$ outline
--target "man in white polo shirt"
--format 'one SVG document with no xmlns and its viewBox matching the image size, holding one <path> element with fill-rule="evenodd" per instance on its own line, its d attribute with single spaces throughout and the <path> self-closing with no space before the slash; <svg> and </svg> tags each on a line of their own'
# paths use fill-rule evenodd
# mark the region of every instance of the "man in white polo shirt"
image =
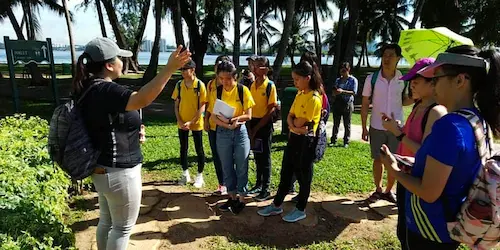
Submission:
<svg viewBox="0 0 500 250">
<path fill-rule="evenodd" d="M 396 152 L 399 143 L 401 139 L 396 137 L 382 126 L 382 113 L 389 114 L 403 123 L 403 107 L 414 103 L 413 99 L 409 98 L 406 92 L 406 87 L 404 81 L 400 80 L 402 73 L 397 69 L 397 65 L 401 58 L 401 48 L 396 44 L 387 44 L 381 49 L 382 57 L 382 63 L 380 70 L 371 75 L 366 78 L 362 94 L 363 96 L 361 114 L 363 132 L 362 137 L 364 141 L 370 141 L 371 153 L 373 160 L 373 175 L 376 188 L 375 192 L 368 199 L 373 202 L 379 199 L 384 199 L 396 203 L 396 197 L 391 191 L 395 181 L 394 177 L 388 175 L 387 187 L 383 193 L 382 186 L 383 166 L 380 157 L 380 148 L 384 143 L 390 148 L 391 152 Z M 372 109 L 370 123 L 370 128 L 367 127 L 367 119 L 370 102 L 372 102 Z M 372 81 L 373 76 L 377 80 Z"/>
</svg>

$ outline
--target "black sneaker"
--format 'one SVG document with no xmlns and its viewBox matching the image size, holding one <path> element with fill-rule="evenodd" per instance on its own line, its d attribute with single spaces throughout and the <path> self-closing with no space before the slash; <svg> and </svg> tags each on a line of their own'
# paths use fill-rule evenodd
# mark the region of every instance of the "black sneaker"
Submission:
<svg viewBox="0 0 500 250">
<path fill-rule="evenodd" d="M 258 194 L 260 195 L 257 195 L 254 199 L 260 202 L 263 201 L 265 201 L 269 199 L 271 195 L 268 191 L 264 190 L 263 191 Z"/>
<path fill-rule="evenodd" d="M 225 201 L 227 202 L 220 206 L 219 205 L 219 210 L 225 212 L 230 211 L 231 207 L 234 205 L 235 201 L 231 199 L 228 199 L 228 201 Z"/>
<path fill-rule="evenodd" d="M 247 192 L 248 195 L 252 195 L 260 193 L 262 190 L 263 189 L 259 186 L 255 186 Z"/>
<path fill-rule="evenodd" d="M 395 194 L 391 192 L 387 192 L 389 193 L 383 193 L 381 197 L 381 199 L 383 199 L 392 203 L 397 203 L 397 199 Z"/>
<path fill-rule="evenodd" d="M 375 202 L 380 199 L 382 199 L 383 194 L 380 192 L 376 191 L 374 192 L 373 192 L 367 200 L 370 202 Z"/>
<path fill-rule="evenodd" d="M 242 202 L 241 203 L 238 199 L 238 201 L 234 201 L 234 204 L 229 208 L 232 213 L 236 215 L 238 214 L 245 208 L 246 204 Z"/>
</svg>

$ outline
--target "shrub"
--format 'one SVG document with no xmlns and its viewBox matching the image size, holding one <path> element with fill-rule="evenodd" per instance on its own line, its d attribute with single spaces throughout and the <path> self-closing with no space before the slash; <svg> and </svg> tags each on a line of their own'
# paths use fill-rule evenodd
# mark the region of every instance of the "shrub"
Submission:
<svg viewBox="0 0 500 250">
<path fill-rule="evenodd" d="M 67 191 L 70 182 L 65 173 L 51 163 L 46 147 L 47 143 L 48 127 L 47 121 L 35 117 L 27 118 L 22 114 L 0 120 L 0 217 L 2 221 L 0 225 L 0 243 L 1 249 L 66 249 L 74 246 L 74 235 L 64 222 L 64 216 L 69 210 L 67 203 L 68 196 Z"/>
</svg>

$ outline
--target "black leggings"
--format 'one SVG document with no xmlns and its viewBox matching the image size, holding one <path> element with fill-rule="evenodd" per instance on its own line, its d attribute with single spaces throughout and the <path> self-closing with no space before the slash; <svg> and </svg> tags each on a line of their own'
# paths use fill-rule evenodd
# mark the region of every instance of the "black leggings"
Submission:
<svg viewBox="0 0 500 250">
<path fill-rule="evenodd" d="M 180 154 L 182 169 L 187 171 L 188 167 L 188 144 L 189 130 L 183 130 L 179 129 L 178 132 L 180 143 Z M 202 134 L 204 133 L 201 131 L 192 131 L 192 133 L 195 145 L 197 155 L 198 165 L 198 173 L 202 173 L 204 169 L 205 161 L 205 157 L 203 147 Z"/>
<path fill-rule="evenodd" d="M 300 190 L 298 196 L 298 202 L 296 206 L 298 210 L 303 211 L 305 210 L 310 193 L 311 184 L 313 175 L 313 163 L 315 154 L 315 150 L 317 142 L 317 138 L 313 138 L 302 135 L 297 135 L 291 132 L 290 135 L 284 156 L 283 165 L 281 171 L 280 182 L 278 191 L 274 200 L 274 204 L 277 206 L 281 206 L 290 189 L 292 183 L 292 179 L 295 174 L 300 186 Z"/>
<path fill-rule="evenodd" d="M 423 237 L 419 234 L 413 232 L 409 230 L 407 230 L 406 238 L 407 244 L 408 247 L 405 249 L 412 250 L 455 250 L 461 245 L 457 242 L 447 243 L 441 243 L 429 240 Z"/>
</svg>

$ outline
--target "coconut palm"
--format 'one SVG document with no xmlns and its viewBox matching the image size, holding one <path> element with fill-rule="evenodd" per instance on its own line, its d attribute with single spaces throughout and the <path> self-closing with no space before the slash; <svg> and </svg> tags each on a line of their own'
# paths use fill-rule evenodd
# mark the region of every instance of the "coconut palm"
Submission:
<svg viewBox="0 0 500 250">
<path fill-rule="evenodd" d="M 259 54 L 263 54 L 262 53 L 263 48 L 269 48 L 271 45 L 270 39 L 276 34 L 281 32 L 273 26 L 269 21 L 278 19 L 277 13 L 273 9 L 269 8 L 266 9 L 262 8 L 257 8 L 257 34 L 258 48 Z M 241 36 L 244 37 L 246 36 L 247 38 L 246 42 L 249 43 L 252 38 L 252 29 L 251 25 L 242 32 Z M 251 17 L 245 13 L 242 18 L 246 23 L 251 24 Z"/>
<path fill-rule="evenodd" d="M 90 7 L 95 7 L 95 8 L 97 11 L 99 21 L 102 35 L 103 37 L 107 37 L 106 27 L 105 26 L 103 13 L 102 11 L 101 0 L 85 0 L 77 7 L 82 8 L 83 8 L 86 10 Z"/>
<path fill-rule="evenodd" d="M 381 0 L 377 0 L 373 5 L 375 12 L 375 14 L 370 26 L 371 26 L 371 35 L 373 38 L 377 36 L 381 38 L 383 42 L 389 42 L 387 41 L 398 42 L 401 31 L 406 27 L 410 25 L 410 22 L 406 20 L 404 16 L 409 12 L 410 5 L 408 0 L 395 0 L 389 1 Z"/>
<path fill-rule="evenodd" d="M 297 53 L 302 53 L 306 51 L 310 51 L 314 47 L 314 43 L 309 40 L 309 36 L 313 35 L 315 33 L 311 27 L 305 25 L 306 20 L 305 15 L 294 15 L 291 31 L 291 34 L 289 38 L 289 44 L 287 50 L 286 48 L 286 53 L 289 57 L 293 66 L 295 65 L 294 56 Z M 271 46 L 271 51 L 276 52 L 278 51 L 280 44 L 282 39 L 280 38 L 276 43 Z M 281 33 L 276 33 L 276 35 L 281 37 Z"/>
</svg>

